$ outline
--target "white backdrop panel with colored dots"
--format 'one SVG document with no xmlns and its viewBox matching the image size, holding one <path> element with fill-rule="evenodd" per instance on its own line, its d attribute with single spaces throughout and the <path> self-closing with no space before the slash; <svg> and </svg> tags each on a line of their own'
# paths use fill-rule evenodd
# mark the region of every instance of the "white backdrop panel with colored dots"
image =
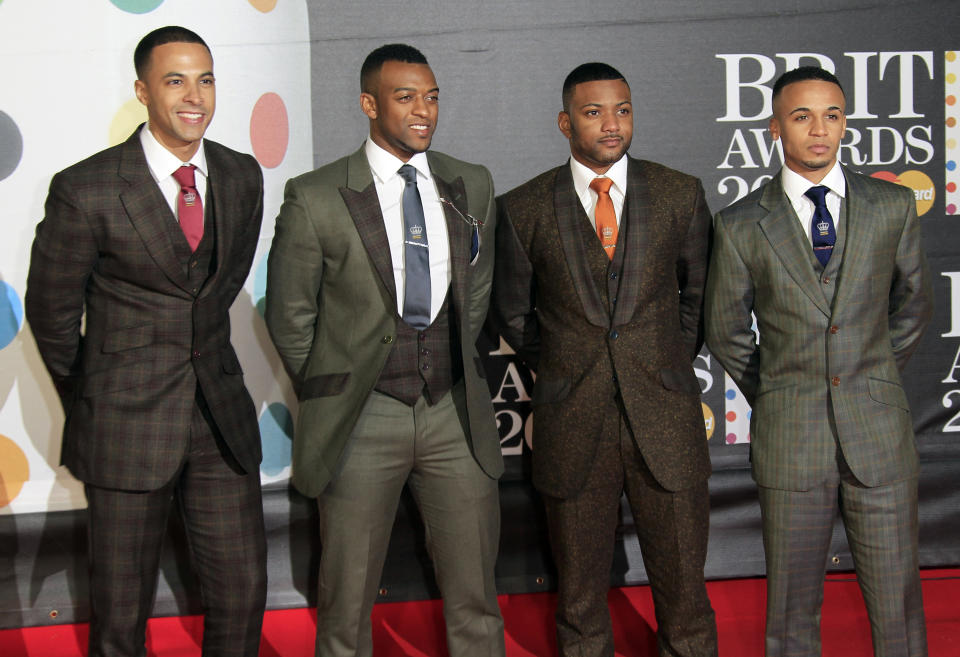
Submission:
<svg viewBox="0 0 960 657">
<path fill-rule="evenodd" d="M 244 369 L 246 381 L 260 413 L 264 439 L 264 482 L 289 477 L 292 394 L 267 336 L 261 313 L 266 258 L 286 179 L 312 168 L 310 94 L 310 35 L 305 0 L 84 0 L 0 0 L 0 62 L 9 90 L 0 100 L 0 202 L 6 238 L 0 242 L 0 514 L 83 507 L 82 487 L 59 465 L 62 410 L 23 318 L 23 298 L 34 229 L 41 217 L 51 174 L 128 137 L 147 114 L 134 97 L 132 54 L 139 39 L 154 28 L 173 24 L 188 27 L 202 36 L 213 52 L 217 82 L 217 109 L 207 137 L 256 156 L 263 169 L 265 186 L 264 221 L 253 271 L 231 312 L 233 339 Z"/>
</svg>

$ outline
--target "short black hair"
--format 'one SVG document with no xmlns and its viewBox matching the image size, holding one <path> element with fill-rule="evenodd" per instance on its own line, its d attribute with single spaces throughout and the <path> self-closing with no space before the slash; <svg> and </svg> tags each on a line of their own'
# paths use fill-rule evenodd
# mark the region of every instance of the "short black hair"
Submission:
<svg viewBox="0 0 960 657">
<path fill-rule="evenodd" d="M 569 112 L 569 103 L 576 85 L 587 82 L 606 80 L 622 80 L 629 86 L 624 77 L 617 69 L 605 63 L 592 62 L 579 65 L 569 73 L 564 82 L 562 92 L 562 104 L 564 112 Z"/>
<path fill-rule="evenodd" d="M 396 43 L 382 45 L 369 53 L 362 64 L 360 78 L 362 92 L 372 94 L 376 92 L 375 85 L 375 78 L 380 72 L 384 63 L 390 61 L 396 61 L 408 63 L 429 65 L 425 56 L 416 48 L 405 44 Z"/>
<path fill-rule="evenodd" d="M 803 81 L 816 80 L 828 82 L 837 85 L 840 89 L 841 93 L 845 95 L 842 85 L 836 76 L 822 68 L 817 66 L 803 66 L 783 73 L 775 82 L 773 88 L 772 99 L 776 99 L 787 85 Z"/>
<path fill-rule="evenodd" d="M 178 26 L 165 26 L 152 31 L 141 39 L 134 52 L 134 65 L 138 79 L 143 80 L 153 49 L 158 46 L 170 43 L 194 43 L 202 45 L 210 52 L 209 47 L 199 35 L 189 29 Z"/>
</svg>

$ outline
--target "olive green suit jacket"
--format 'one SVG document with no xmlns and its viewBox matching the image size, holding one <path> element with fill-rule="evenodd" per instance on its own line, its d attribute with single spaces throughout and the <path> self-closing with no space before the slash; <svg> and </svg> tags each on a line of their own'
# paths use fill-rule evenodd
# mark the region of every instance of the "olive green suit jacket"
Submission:
<svg viewBox="0 0 960 657">
<path fill-rule="evenodd" d="M 751 406 L 751 455 L 754 478 L 763 487 L 802 491 L 822 483 L 836 468 L 836 446 L 838 442 L 854 476 L 867 487 L 881 485 L 918 474 L 918 461 L 908 404 L 900 374 L 932 317 L 931 282 L 921 247 L 921 231 L 911 190 L 844 169 L 846 184 L 844 241 L 840 268 L 833 277 L 818 271 L 815 256 L 777 176 L 769 183 L 716 215 L 715 239 L 706 294 L 706 338 L 709 349 L 741 389 Z M 760 340 L 753 333 L 751 312 L 755 314 Z"/>
<path fill-rule="evenodd" d="M 399 320 L 392 263 L 378 195 L 363 147 L 351 155 L 288 181 L 269 258 L 265 318 L 272 338 L 297 392 L 299 403 L 293 447 L 293 483 L 305 496 L 319 496 L 334 475 L 348 439 L 393 347 Z M 499 440 L 483 366 L 475 344 L 486 315 L 492 281 L 494 213 L 492 178 L 484 167 L 463 162 L 439 153 L 427 152 L 428 160 L 440 197 L 450 200 L 460 212 L 483 221 L 478 259 L 471 263 L 471 228 L 457 211 L 444 204 L 449 241 L 452 276 L 450 300 L 458 332 L 463 364 L 466 401 L 460 421 L 475 460 L 490 477 L 497 477 L 504 471 Z"/>
</svg>

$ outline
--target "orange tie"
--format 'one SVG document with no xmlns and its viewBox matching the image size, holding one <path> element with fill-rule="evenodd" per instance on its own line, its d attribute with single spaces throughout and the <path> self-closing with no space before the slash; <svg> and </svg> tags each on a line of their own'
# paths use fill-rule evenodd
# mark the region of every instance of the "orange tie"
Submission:
<svg viewBox="0 0 960 657">
<path fill-rule="evenodd" d="M 590 187 L 596 192 L 598 197 L 595 209 L 595 218 L 597 234 L 605 251 L 610 259 L 613 259 L 618 233 L 615 211 L 612 200 L 609 194 L 609 190 L 613 183 L 612 179 L 597 177 L 590 183 Z"/>
</svg>

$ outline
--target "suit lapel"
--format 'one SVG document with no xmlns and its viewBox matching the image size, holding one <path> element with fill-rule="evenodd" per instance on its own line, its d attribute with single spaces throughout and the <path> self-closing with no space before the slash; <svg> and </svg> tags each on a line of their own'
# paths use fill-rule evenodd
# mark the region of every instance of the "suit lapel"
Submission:
<svg viewBox="0 0 960 657">
<path fill-rule="evenodd" d="M 119 177 L 128 183 L 128 187 L 119 196 L 130 221 L 139 235 L 148 253 L 171 282 L 185 291 L 189 291 L 189 282 L 181 264 L 176 255 L 167 231 L 170 221 L 175 223 L 176 219 L 151 175 L 140 142 L 139 129 L 123 145 L 118 173 Z"/>
<path fill-rule="evenodd" d="M 208 207 L 212 202 L 216 255 L 216 269 L 208 278 L 200 294 L 204 297 L 211 289 L 215 289 L 215 283 L 221 272 L 225 269 L 224 265 L 226 254 L 230 253 L 234 232 L 227 218 L 239 216 L 238 200 L 243 191 L 238 189 L 231 189 L 227 166 L 215 146 L 211 147 L 210 142 L 205 142 L 205 153 L 207 161 L 208 175 L 207 187 Z"/>
<path fill-rule="evenodd" d="M 392 297 L 396 306 L 397 295 L 390 249 L 379 200 L 370 167 L 362 147 L 349 157 L 347 167 L 347 184 L 339 190 L 370 259 L 383 284 Z"/>
<path fill-rule="evenodd" d="M 868 260 L 870 249 L 865 247 L 870 243 L 869 232 L 871 228 L 871 222 L 876 220 L 876 209 L 879 205 L 869 198 L 869 192 L 860 182 L 857 175 L 844 168 L 844 176 L 846 184 L 846 196 L 843 203 L 846 213 L 845 227 L 841 237 L 842 243 L 840 273 L 837 277 L 838 283 L 833 306 L 842 309 L 848 290 L 853 290 L 857 287 L 854 280 L 848 280 L 851 276 L 855 276 L 860 272 L 869 272 L 874 270 Z"/>
<path fill-rule="evenodd" d="M 442 173 L 434 168 L 432 159 L 430 165 L 436 187 L 440 198 L 448 200 L 456 209 L 441 201 L 446 221 L 452 277 L 452 298 L 454 310 L 459 316 L 466 293 L 471 268 L 469 266 L 470 259 L 471 227 L 457 212 L 467 215 L 468 207 L 464 183 L 461 177 L 457 177 L 449 182 L 445 180 Z"/>
<path fill-rule="evenodd" d="M 586 245 L 581 238 L 584 215 L 580 201 L 575 190 L 571 171 L 569 165 L 559 167 L 554 188 L 554 204 L 559 236 L 573 283 L 588 322 L 597 326 L 606 327 L 610 326 L 610 317 L 606 312 L 592 276 L 587 256 Z"/>
<path fill-rule="evenodd" d="M 812 263 L 812 250 L 801 229 L 795 213 L 783 190 L 780 173 L 766 185 L 759 204 L 769 213 L 759 221 L 759 225 L 771 246 L 773 251 L 789 274 L 808 297 L 825 315 L 830 316 L 830 308 L 820 288 L 820 284 Z"/>
<path fill-rule="evenodd" d="M 644 259 L 648 246 L 650 229 L 656 228 L 648 221 L 652 211 L 651 195 L 647 178 L 643 173 L 641 164 L 636 160 L 628 157 L 627 186 L 625 198 L 625 211 L 621 217 L 621 225 L 626 238 L 618 240 L 617 250 L 624 249 L 623 262 L 613 321 L 614 326 L 627 324 L 633 317 L 640 291 Z"/>
</svg>

